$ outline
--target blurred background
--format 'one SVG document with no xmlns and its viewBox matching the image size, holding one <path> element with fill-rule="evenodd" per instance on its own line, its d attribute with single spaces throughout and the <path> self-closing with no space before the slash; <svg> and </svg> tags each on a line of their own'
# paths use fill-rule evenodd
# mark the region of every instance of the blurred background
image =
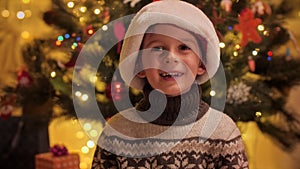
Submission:
<svg viewBox="0 0 300 169">
<path fill-rule="evenodd" d="M 148 0 L 48 0 L 41 1 L 32 0 L 0 0 L 0 65 L 1 69 L 0 77 L 0 169 L 35 169 L 35 156 L 42 154 L 53 154 L 53 150 L 61 152 L 62 146 L 66 147 L 69 153 L 79 155 L 78 165 L 82 169 L 90 168 L 98 138 L 107 119 L 114 115 L 117 111 L 132 106 L 125 104 L 128 95 L 133 106 L 142 97 L 140 92 L 125 85 L 118 74 L 118 60 L 123 38 L 129 22 L 124 16 L 134 14 L 146 4 L 155 2 Z M 214 24 L 220 40 L 221 58 L 226 77 L 226 93 L 222 82 L 212 89 L 210 81 L 203 85 L 204 100 L 210 103 L 212 98 L 218 102 L 212 107 L 222 110 L 236 122 L 242 133 L 251 169 L 299 169 L 300 151 L 300 88 L 299 84 L 300 78 L 300 31 L 300 0 L 186 0 L 205 12 Z M 100 62 L 96 70 L 92 65 L 96 62 Z M 51 164 L 47 163 L 43 168 L 51 168 Z M 51 155 L 43 160 L 54 160 Z M 221 106 L 226 97 L 225 108 Z M 84 49 L 84 54 L 79 52 Z M 79 57 L 81 62 L 76 62 Z"/>
</svg>

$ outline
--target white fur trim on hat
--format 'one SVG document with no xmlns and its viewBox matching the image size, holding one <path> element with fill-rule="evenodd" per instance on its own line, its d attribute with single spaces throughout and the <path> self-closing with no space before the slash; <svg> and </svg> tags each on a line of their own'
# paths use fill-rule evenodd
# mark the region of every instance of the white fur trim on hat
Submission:
<svg viewBox="0 0 300 169">
<path fill-rule="evenodd" d="M 205 74 L 197 78 L 197 83 L 202 84 L 211 78 L 216 72 L 219 66 L 220 58 L 220 54 L 219 41 L 213 25 L 207 16 L 198 8 L 193 5 L 186 2 L 175 0 L 166 0 L 162 1 L 157 1 L 144 6 L 133 18 L 129 26 L 124 39 L 122 49 L 120 56 L 120 63 L 119 68 L 121 76 L 126 84 L 138 89 L 142 89 L 145 83 L 145 79 L 142 79 L 136 76 L 135 65 L 143 38 L 144 34 L 149 27 L 150 26 L 156 24 L 172 24 L 201 36 L 207 41 L 207 47 L 205 56 L 206 60 L 205 66 L 206 70 Z"/>
</svg>

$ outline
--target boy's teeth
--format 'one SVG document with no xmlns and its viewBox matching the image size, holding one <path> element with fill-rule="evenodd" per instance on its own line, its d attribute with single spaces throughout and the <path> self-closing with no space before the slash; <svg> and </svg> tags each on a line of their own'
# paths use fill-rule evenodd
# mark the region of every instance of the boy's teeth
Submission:
<svg viewBox="0 0 300 169">
<path fill-rule="evenodd" d="M 161 76 L 164 77 L 171 76 L 172 77 L 176 77 L 181 75 L 181 73 L 161 73 Z"/>
</svg>

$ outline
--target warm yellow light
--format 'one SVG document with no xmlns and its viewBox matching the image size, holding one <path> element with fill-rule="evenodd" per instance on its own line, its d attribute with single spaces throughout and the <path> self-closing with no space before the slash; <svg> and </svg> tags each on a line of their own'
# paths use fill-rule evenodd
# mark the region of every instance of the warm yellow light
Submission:
<svg viewBox="0 0 300 169">
<path fill-rule="evenodd" d="M 258 25 L 258 27 L 257 27 L 259 31 L 264 31 L 265 29 L 264 25 Z"/>
<path fill-rule="evenodd" d="M 254 114 L 258 117 L 261 117 L 262 115 L 262 113 L 261 112 L 257 112 Z"/>
<path fill-rule="evenodd" d="M 70 1 L 72 2 L 68 2 L 67 4 L 68 8 L 73 8 L 75 6 L 74 2 Z"/>
<path fill-rule="evenodd" d="M 99 15 L 101 13 L 100 8 L 99 10 L 98 8 L 94 10 L 94 14 Z"/>
<path fill-rule="evenodd" d="M 84 134 L 82 131 L 78 131 L 77 133 L 76 131 L 76 138 L 81 139 L 83 139 L 85 135 Z"/>
<path fill-rule="evenodd" d="M 96 147 L 95 146 L 95 144 L 92 140 L 88 140 L 90 141 L 87 141 L 87 147 L 92 148 Z"/>
<path fill-rule="evenodd" d="M 88 168 L 88 164 L 85 162 L 80 162 L 80 169 L 87 169 Z"/>
<path fill-rule="evenodd" d="M 88 99 L 88 95 L 87 94 L 83 94 L 81 97 L 82 102 L 83 101 L 87 101 Z"/>
<path fill-rule="evenodd" d="M 242 47 L 238 44 L 234 46 L 236 50 L 242 49 L 240 48 Z"/>
<path fill-rule="evenodd" d="M 234 51 L 233 54 L 235 57 L 238 56 L 238 52 L 236 51 Z"/>
<path fill-rule="evenodd" d="M 31 10 L 25 10 L 24 13 L 25 13 L 25 17 L 29 18 L 30 16 L 31 18 L 32 14 Z"/>
<path fill-rule="evenodd" d="M 85 22 L 85 18 L 84 17 L 80 17 L 79 20 L 79 22 Z"/>
<path fill-rule="evenodd" d="M 89 134 L 91 137 L 97 137 L 98 136 L 98 132 L 95 130 L 91 130 Z"/>
<path fill-rule="evenodd" d="M 213 90 L 210 91 L 210 96 L 215 96 L 216 94 L 217 93 Z"/>
<path fill-rule="evenodd" d="M 24 39 L 29 39 L 30 35 L 31 34 L 27 31 L 23 31 L 21 34 L 21 37 Z"/>
<path fill-rule="evenodd" d="M 75 94 L 75 96 L 79 97 L 83 94 L 79 91 L 76 91 Z"/>
<path fill-rule="evenodd" d="M 8 10 L 3 10 L 1 13 L 1 15 L 5 18 L 9 17 L 10 13 Z"/>
<path fill-rule="evenodd" d="M 89 80 L 90 80 L 91 83 L 95 83 L 97 80 L 97 76 L 90 76 Z"/>
<path fill-rule="evenodd" d="M 225 46 L 226 46 L 224 42 L 220 42 L 219 45 L 220 48 L 225 48 Z"/>
<path fill-rule="evenodd" d="M 52 78 L 56 77 L 56 72 L 54 71 L 53 70 L 50 74 L 50 75 Z"/>
<path fill-rule="evenodd" d="M 263 33 L 265 36 L 269 36 L 269 32 L 268 31 L 264 31 Z"/>
<path fill-rule="evenodd" d="M 87 11 L 87 7 L 83 6 L 78 9 L 83 13 L 85 13 Z"/>
<path fill-rule="evenodd" d="M 22 2 L 26 4 L 30 3 L 30 0 L 22 0 Z"/>
<path fill-rule="evenodd" d="M 85 154 L 87 154 L 89 152 L 89 148 L 87 146 L 83 146 L 81 149 L 81 152 Z"/>
<path fill-rule="evenodd" d="M 91 130 L 92 126 L 90 123 L 85 123 L 83 127 L 84 129 L 84 130 L 88 131 Z"/>
</svg>

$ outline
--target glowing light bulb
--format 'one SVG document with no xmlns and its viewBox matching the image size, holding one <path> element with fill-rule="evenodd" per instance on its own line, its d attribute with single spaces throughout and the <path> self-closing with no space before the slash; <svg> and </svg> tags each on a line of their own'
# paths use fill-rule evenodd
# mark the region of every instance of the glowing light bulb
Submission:
<svg viewBox="0 0 300 169">
<path fill-rule="evenodd" d="M 87 7 L 83 6 L 78 9 L 83 13 L 85 13 L 87 11 Z"/>
<path fill-rule="evenodd" d="M 234 51 L 233 54 L 236 58 L 238 56 L 238 52 L 236 51 Z"/>
<path fill-rule="evenodd" d="M 99 15 L 101 13 L 100 8 L 99 10 L 98 8 L 94 10 L 94 14 Z"/>
<path fill-rule="evenodd" d="M 92 125 L 89 123 L 85 123 L 83 126 L 84 130 L 88 131 L 92 129 Z"/>
<path fill-rule="evenodd" d="M 258 27 L 257 27 L 259 31 L 264 31 L 265 29 L 264 25 L 258 25 Z"/>
<path fill-rule="evenodd" d="M 52 78 L 56 77 L 56 72 L 54 71 L 53 70 L 50 74 L 50 75 Z"/>
<path fill-rule="evenodd" d="M 10 13 L 8 10 L 3 10 L 1 13 L 1 15 L 5 18 L 9 17 Z"/>
<path fill-rule="evenodd" d="M 74 2 L 70 1 L 72 2 L 68 2 L 67 5 L 68 8 L 73 8 L 75 6 Z"/>
<path fill-rule="evenodd" d="M 225 48 L 225 46 L 226 46 L 224 42 L 220 42 L 219 45 L 220 48 Z"/>
<path fill-rule="evenodd" d="M 25 13 L 22 11 L 18 11 L 17 14 L 17 18 L 20 19 L 20 20 L 25 18 Z"/>
<path fill-rule="evenodd" d="M 26 17 L 28 18 L 32 16 L 32 14 L 31 10 L 25 10 L 24 12 Z"/>
<path fill-rule="evenodd" d="M 95 130 L 91 130 L 89 134 L 90 134 L 91 137 L 97 137 L 98 136 L 98 132 Z"/>
<path fill-rule="evenodd" d="M 258 55 L 258 51 L 254 50 L 253 49 L 252 54 L 253 56 L 257 56 Z"/>
<path fill-rule="evenodd" d="M 75 94 L 75 96 L 79 97 L 83 94 L 79 91 L 76 91 Z"/>
<path fill-rule="evenodd" d="M 210 96 L 215 96 L 216 94 L 217 93 L 213 90 L 210 91 Z"/>
<path fill-rule="evenodd" d="M 103 25 L 102 28 L 103 31 L 107 31 L 108 30 L 108 26 L 107 25 Z"/>
<path fill-rule="evenodd" d="M 83 94 L 81 97 L 82 102 L 83 101 L 87 101 L 88 99 L 88 95 L 87 94 Z"/>
<path fill-rule="evenodd" d="M 96 145 L 95 144 L 92 140 L 88 140 L 90 141 L 87 141 L 87 147 L 92 148 Z"/>
<path fill-rule="evenodd" d="M 83 146 L 81 149 L 81 152 L 85 154 L 87 154 L 89 152 L 89 148 L 87 146 Z"/>
<path fill-rule="evenodd" d="M 21 37 L 24 39 L 29 39 L 30 35 L 31 34 L 27 31 L 23 31 L 21 34 Z"/>
<path fill-rule="evenodd" d="M 261 117 L 262 115 L 262 113 L 261 112 L 257 112 L 254 114 L 258 117 Z"/>
<path fill-rule="evenodd" d="M 235 44 L 235 47 L 238 51 L 241 47 L 238 43 L 236 46 Z"/>
</svg>

